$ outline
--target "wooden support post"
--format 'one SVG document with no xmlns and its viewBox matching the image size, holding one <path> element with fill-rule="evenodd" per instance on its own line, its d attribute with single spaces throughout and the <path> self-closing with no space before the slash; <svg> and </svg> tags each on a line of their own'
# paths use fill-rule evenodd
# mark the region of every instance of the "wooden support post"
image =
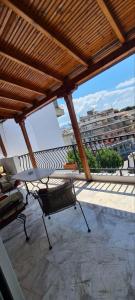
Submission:
<svg viewBox="0 0 135 300">
<path fill-rule="evenodd" d="M 7 157 L 7 152 L 4 144 L 2 138 L 0 134 L 0 146 L 4 157 Z"/>
<path fill-rule="evenodd" d="M 21 128 L 25 141 L 27 146 L 31 161 L 33 168 L 36 168 L 37 166 L 37 164 L 34 156 L 30 142 L 26 129 L 24 121 L 20 121 L 19 124 Z"/>
<path fill-rule="evenodd" d="M 84 170 L 87 181 L 91 180 L 90 168 L 89 167 L 85 152 L 81 137 L 81 136 L 78 124 L 75 112 L 72 99 L 72 95 L 71 93 L 63 95 L 66 102 L 67 106 L 71 121 L 72 125 L 72 126 L 76 140 L 77 143 L 80 156 Z"/>
</svg>

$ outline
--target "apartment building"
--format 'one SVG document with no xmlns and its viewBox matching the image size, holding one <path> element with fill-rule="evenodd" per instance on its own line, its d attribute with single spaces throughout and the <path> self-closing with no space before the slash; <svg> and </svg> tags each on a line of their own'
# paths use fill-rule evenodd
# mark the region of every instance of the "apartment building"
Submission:
<svg viewBox="0 0 135 300">
<path fill-rule="evenodd" d="M 89 111 L 88 111 L 86 116 L 80 117 L 79 124 L 81 134 L 83 142 L 87 142 L 99 140 L 103 140 L 104 138 L 109 144 L 110 139 L 112 139 L 117 136 L 125 135 L 129 133 L 135 132 L 135 109 L 128 110 L 122 111 L 114 110 L 112 107 L 111 109 L 105 110 L 101 112 L 97 112 L 93 110 Z M 72 130 L 71 128 L 69 129 L 65 129 L 63 132 L 63 137 L 66 145 L 70 143 L 75 143 L 75 138 Z"/>
</svg>

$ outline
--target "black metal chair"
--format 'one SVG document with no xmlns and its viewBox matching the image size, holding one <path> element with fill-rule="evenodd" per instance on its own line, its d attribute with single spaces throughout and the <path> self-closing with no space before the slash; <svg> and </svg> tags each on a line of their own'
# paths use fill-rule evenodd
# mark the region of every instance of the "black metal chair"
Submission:
<svg viewBox="0 0 135 300">
<path fill-rule="evenodd" d="M 89 232 L 91 231 L 88 224 L 84 213 L 82 207 L 80 203 L 76 198 L 75 190 L 73 182 L 68 180 L 63 184 L 57 187 L 49 189 L 50 188 L 43 189 L 39 189 L 37 192 L 37 198 L 41 207 L 43 213 L 42 217 L 46 233 L 49 245 L 49 249 L 52 249 L 52 245 L 51 245 L 47 229 L 44 216 L 48 216 L 50 219 L 50 215 L 63 210 L 72 207 L 73 205 L 76 210 L 76 203 L 80 204 L 79 205 L 85 221 L 88 231 Z"/>
</svg>

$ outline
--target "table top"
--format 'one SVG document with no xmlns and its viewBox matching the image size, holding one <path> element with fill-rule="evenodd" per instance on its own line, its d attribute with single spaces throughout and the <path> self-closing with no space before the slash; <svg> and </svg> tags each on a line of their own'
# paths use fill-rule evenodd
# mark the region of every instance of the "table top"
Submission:
<svg viewBox="0 0 135 300">
<path fill-rule="evenodd" d="M 34 168 L 32 169 L 33 168 L 26 170 L 16 174 L 11 177 L 15 180 L 19 180 L 25 182 L 30 182 L 37 181 L 50 176 L 55 170 L 55 169 L 39 168 Z"/>
</svg>

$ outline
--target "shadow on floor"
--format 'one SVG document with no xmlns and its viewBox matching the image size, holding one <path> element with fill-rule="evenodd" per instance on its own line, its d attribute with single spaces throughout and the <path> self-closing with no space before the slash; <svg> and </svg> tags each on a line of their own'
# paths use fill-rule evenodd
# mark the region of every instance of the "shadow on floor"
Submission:
<svg viewBox="0 0 135 300">
<path fill-rule="evenodd" d="M 135 185 L 122 184 L 105 182 L 93 182 L 89 183 L 85 181 L 81 180 L 74 180 L 74 182 L 75 188 L 79 189 L 76 191 L 77 196 L 82 190 L 89 190 L 93 191 L 110 193 L 124 195 L 130 196 L 134 196 L 135 194 Z M 57 185 L 62 184 L 63 180 L 64 179 L 50 179 L 49 184 L 50 185 Z"/>
</svg>

